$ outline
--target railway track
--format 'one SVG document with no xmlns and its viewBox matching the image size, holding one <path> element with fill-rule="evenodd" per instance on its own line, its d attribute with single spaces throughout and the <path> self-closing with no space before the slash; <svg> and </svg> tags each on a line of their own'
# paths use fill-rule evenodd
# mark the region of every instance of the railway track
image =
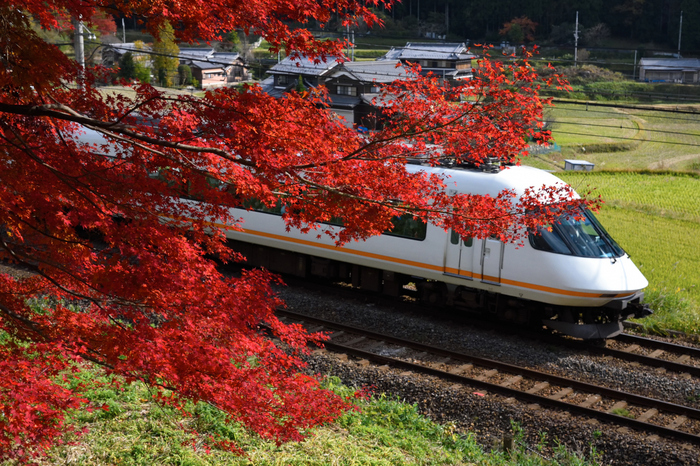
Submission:
<svg viewBox="0 0 700 466">
<path fill-rule="evenodd" d="M 326 349 L 355 356 L 377 364 L 436 377 L 469 387 L 477 388 L 480 394 L 497 393 L 511 400 L 560 410 L 666 437 L 700 445 L 700 410 L 690 407 L 579 381 L 493 360 L 482 358 L 438 348 L 284 310 L 279 310 L 278 315 L 282 318 L 303 323 L 309 330 L 329 332 L 332 339 L 324 344 Z M 657 361 L 670 362 L 663 359 L 653 358 Z"/>
</svg>

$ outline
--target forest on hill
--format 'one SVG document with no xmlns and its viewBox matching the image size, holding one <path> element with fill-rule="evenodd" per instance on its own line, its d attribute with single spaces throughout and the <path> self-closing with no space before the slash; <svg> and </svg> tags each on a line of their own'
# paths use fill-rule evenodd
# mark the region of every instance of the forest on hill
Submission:
<svg viewBox="0 0 700 466">
<path fill-rule="evenodd" d="M 682 14 L 681 50 L 689 53 L 700 51 L 700 3 L 696 0 L 534 0 L 524 2 L 520 0 L 492 0 L 488 1 L 466 0 L 404 0 L 385 12 L 385 34 L 418 27 L 425 33 L 480 40 L 496 41 L 504 37 L 498 33 L 513 19 L 525 17 L 536 24 L 534 31 L 534 40 L 538 43 L 549 41 L 561 45 L 574 42 L 573 34 L 577 11 L 579 16 L 579 45 L 588 46 L 600 45 L 592 42 L 599 41 L 600 35 L 592 34 L 594 28 L 606 28 L 610 36 L 644 44 L 653 44 L 658 47 L 676 49 L 678 45 Z M 383 34 L 375 28 L 371 33 Z"/>
</svg>

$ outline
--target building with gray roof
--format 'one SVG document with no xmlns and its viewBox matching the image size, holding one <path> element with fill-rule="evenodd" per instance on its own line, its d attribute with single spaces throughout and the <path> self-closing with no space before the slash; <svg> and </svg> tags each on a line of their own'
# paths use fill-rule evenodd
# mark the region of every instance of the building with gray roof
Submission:
<svg viewBox="0 0 700 466">
<path fill-rule="evenodd" d="M 451 81 L 470 79 L 472 75 L 471 61 L 478 56 L 469 52 L 468 48 L 465 43 L 413 43 L 409 42 L 403 47 L 393 47 L 380 60 L 399 60 L 405 64 L 417 64 L 421 66 L 423 74 L 431 73 Z"/>
<path fill-rule="evenodd" d="M 653 82 L 692 83 L 699 83 L 700 67 L 700 59 L 694 58 L 641 58 L 639 65 L 639 77 L 640 81 Z"/>
</svg>

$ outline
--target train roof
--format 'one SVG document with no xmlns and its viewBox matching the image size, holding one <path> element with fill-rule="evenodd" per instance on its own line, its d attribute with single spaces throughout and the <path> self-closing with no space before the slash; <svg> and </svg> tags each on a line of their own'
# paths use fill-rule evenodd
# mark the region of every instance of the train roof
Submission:
<svg viewBox="0 0 700 466">
<path fill-rule="evenodd" d="M 496 171 L 483 171 L 476 168 L 456 168 L 434 167 L 419 165 L 407 165 L 407 169 L 411 172 L 423 172 L 444 175 L 447 191 L 456 190 L 457 192 L 496 196 L 500 192 L 507 189 L 514 190 L 517 195 L 521 196 L 527 188 L 538 188 L 554 186 L 565 186 L 566 183 L 549 172 L 528 166 L 506 166 Z"/>
</svg>

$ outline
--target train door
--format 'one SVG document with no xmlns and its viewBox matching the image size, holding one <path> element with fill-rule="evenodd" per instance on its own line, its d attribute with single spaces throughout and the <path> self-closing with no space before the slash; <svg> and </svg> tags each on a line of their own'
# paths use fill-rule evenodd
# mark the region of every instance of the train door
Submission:
<svg viewBox="0 0 700 466">
<path fill-rule="evenodd" d="M 480 267 L 481 273 L 481 281 L 487 283 L 496 284 L 500 285 L 501 279 L 501 274 L 503 263 L 504 243 L 492 237 L 488 237 L 481 241 Z"/>
<path fill-rule="evenodd" d="M 461 239 L 458 234 L 451 230 L 446 250 L 445 267 L 444 273 L 451 275 L 459 276 L 460 278 L 473 279 L 472 267 L 473 255 L 473 238 Z"/>
</svg>

